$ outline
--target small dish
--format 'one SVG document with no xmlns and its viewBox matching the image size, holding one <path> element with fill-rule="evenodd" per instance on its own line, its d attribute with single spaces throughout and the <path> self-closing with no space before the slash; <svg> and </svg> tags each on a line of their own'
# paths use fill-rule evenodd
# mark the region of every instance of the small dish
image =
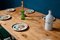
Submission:
<svg viewBox="0 0 60 40">
<path fill-rule="evenodd" d="M 9 15 L 1 15 L 0 18 L 0 20 L 7 20 L 11 18 L 11 16 Z"/>
<path fill-rule="evenodd" d="M 25 23 L 17 23 L 13 25 L 12 26 L 13 30 L 18 31 L 23 31 L 27 29 L 28 27 L 29 26 Z"/>
<path fill-rule="evenodd" d="M 6 9 L 6 11 L 11 12 L 15 11 L 17 9 L 13 8 L 9 8 L 11 9 Z"/>
<path fill-rule="evenodd" d="M 33 13 L 35 11 L 33 9 L 29 9 L 24 12 L 30 13 Z"/>
</svg>

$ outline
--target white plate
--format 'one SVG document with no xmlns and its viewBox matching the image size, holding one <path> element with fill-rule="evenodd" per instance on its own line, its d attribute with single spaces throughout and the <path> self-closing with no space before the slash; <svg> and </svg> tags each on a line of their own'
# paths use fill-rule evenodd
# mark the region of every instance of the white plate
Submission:
<svg viewBox="0 0 60 40">
<path fill-rule="evenodd" d="M 12 17 L 9 15 L 1 15 L 0 18 L 0 20 L 6 20 Z"/>
<path fill-rule="evenodd" d="M 29 9 L 24 12 L 30 13 L 33 13 L 35 11 L 33 9 Z"/>
<path fill-rule="evenodd" d="M 28 27 L 29 26 L 25 23 L 17 23 L 12 26 L 13 30 L 18 31 L 22 31 L 27 29 Z"/>
<path fill-rule="evenodd" d="M 15 8 L 9 8 L 11 9 L 6 9 L 6 11 L 12 12 L 16 10 Z"/>
</svg>

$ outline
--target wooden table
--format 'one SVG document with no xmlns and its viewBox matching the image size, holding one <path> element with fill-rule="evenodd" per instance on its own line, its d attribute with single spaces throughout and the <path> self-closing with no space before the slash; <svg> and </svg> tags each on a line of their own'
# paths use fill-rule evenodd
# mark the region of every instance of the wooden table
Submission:
<svg viewBox="0 0 60 40">
<path fill-rule="evenodd" d="M 25 14 L 27 15 L 26 20 L 21 20 L 20 15 L 22 14 L 20 12 L 21 8 L 16 8 L 16 11 L 14 12 L 6 12 L 6 10 L 4 10 L 0 11 L 0 15 L 4 14 L 8 14 L 12 16 L 12 19 L 4 21 L 0 21 L 0 24 L 13 36 L 18 40 L 60 40 L 60 19 L 56 19 L 56 20 L 53 25 L 54 29 L 52 31 L 48 31 L 44 30 L 44 21 L 42 17 L 44 16 L 44 14 L 36 12 L 31 14 Z M 21 23 L 19 22 L 24 22 L 28 24 L 29 25 L 29 29 L 25 31 L 21 32 L 17 32 L 12 29 L 12 25 L 16 23 Z"/>
</svg>

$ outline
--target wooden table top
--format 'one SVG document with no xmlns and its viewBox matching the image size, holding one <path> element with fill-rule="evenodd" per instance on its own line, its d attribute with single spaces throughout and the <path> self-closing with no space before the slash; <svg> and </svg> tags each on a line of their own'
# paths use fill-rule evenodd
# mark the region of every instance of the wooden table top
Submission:
<svg viewBox="0 0 60 40">
<path fill-rule="evenodd" d="M 20 12 L 21 8 L 16 8 L 16 11 L 14 12 L 6 12 L 6 10 L 4 10 L 0 11 L 0 15 L 4 14 L 8 14 L 12 16 L 12 19 L 4 21 L 0 21 L 0 24 L 12 35 L 18 40 L 60 40 L 60 19 L 56 19 L 56 20 L 53 25 L 54 29 L 52 31 L 48 31 L 44 30 L 44 21 L 42 17 L 44 16 L 44 14 L 37 12 L 30 14 L 25 14 L 27 15 L 26 20 L 21 20 L 20 15 L 22 14 Z M 29 29 L 25 31 L 21 32 L 17 32 L 12 29 L 12 25 L 16 23 L 21 23 L 19 22 L 23 22 L 28 24 L 29 25 Z"/>
</svg>

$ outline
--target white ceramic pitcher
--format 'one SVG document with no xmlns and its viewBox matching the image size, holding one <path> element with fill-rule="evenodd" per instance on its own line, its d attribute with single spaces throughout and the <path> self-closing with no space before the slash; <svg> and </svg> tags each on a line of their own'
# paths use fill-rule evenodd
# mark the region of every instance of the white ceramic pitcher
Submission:
<svg viewBox="0 0 60 40">
<path fill-rule="evenodd" d="M 53 20 L 56 18 L 52 16 L 51 11 L 50 9 L 48 12 L 48 15 L 46 15 L 45 20 L 45 28 L 44 26 L 45 30 L 52 30 L 53 26 Z"/>
</svg>

